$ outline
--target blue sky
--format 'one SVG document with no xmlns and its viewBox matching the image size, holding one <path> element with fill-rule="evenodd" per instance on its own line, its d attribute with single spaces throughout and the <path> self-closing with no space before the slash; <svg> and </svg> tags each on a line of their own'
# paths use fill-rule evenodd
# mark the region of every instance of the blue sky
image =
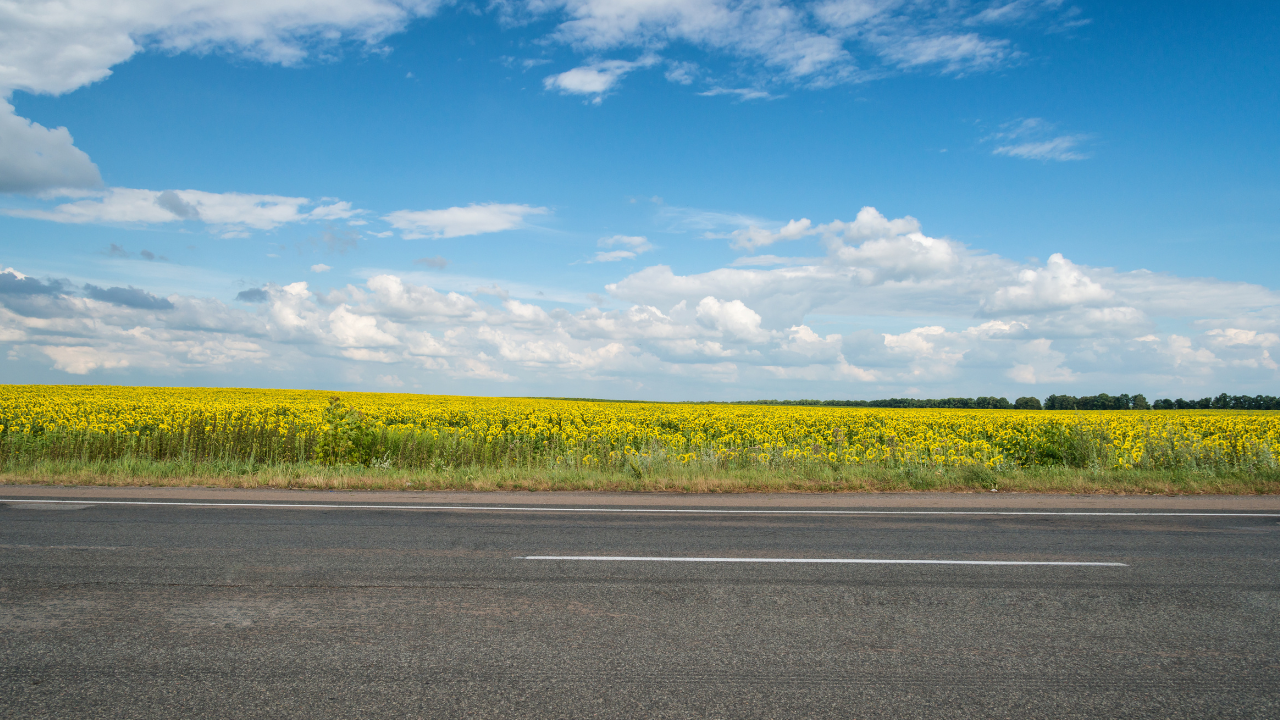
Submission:
<svg viewBox="0 0 1280 720">
<path fill-rule="evenodd" d="M 807 3 L 638 0 L 543 0 L 478 4 L 378 0 L 78 3 L 15 2 L 0 17 L 0 339 L 5 381 L 311 387 L 481 394 L 680 399 L 1145 393 L 1150 397 L 1276 392 L 1280 320 L 1274 274 L 1280 225 L 1275 4 L 835 1 Z"/>
</svg>

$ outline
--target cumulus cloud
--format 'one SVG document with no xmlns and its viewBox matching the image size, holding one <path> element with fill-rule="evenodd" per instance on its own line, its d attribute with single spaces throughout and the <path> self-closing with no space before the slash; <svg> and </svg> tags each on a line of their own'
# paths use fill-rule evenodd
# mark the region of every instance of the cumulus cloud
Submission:
<svg viewBox="0 0 1280 720">
<path fill-rule="evenodd" d="M 604 96 L 617 85 L 625 75 L 637 69 L 650 67 L 659 63 L 661 59 L 652 55 L 646 55 L 635 61 L 611 60 L 599 61 L 546 77 L 543 86 L 548 90 L 555 90 L 565 94 L 593 95 L 592 103 L 599 104 Z"/>
<path fill-rule="evenodd" d="M 1067 383 L 1078 379 L 1078 374 L 1062 364 L 1066 358 L 1064 354 L 1052 349 L 1052 340 L 1041 338 L 1020 345 L 1014 353 L 1015 359 L 1023 361 L 1014 363 L 1006 373 L 1007 377 L 1022 384 Z"/>
<path fill-rule="evenodd" d="M 431 238 L 449 238 L 503 231 L 523 227 L 527 216 L 549 214 L 550 210 L 544 207 L 515 204 L 486 203 L 438 210 L 399 210 L 386 215 L 383 219 L 401 232 L 401 236 L 406 239 Z"/>
<path fill-rule="evenodd" d="M 738 249 L 753 250 L 767 246 L 779 241 L 799 239 L 813 233 L 812 222 L 805 218 L 798 221 L 792 220 L 776 232 L 760 228 L 754 225 L 732 232 L 730 246 Z"/>
<path fill-rule="evenodd" d="M 800 357 L 805 349 L 822 349 L 824 370 L 776 354 L 767 360 L 776 378 L 835 378 L 836 359 L 873 374 L 878 382 L 911 382 L 912 387 L 982 375 L 1003 382 L 1058 385 L 1141 372 L 1139 383 L 1181 377 L 1188 371 L 1202 383 L 1204 368 L 1227 367 L 1266 374 L 1273 362 L 1266 344 L 1280 327 L 1280 316 L 1270 310 L 1280 299 L 1268 288 L 1203 278 L 1181 278 L 1138 270 L 1126 272 L 1078 265 L 1057 253 L 1042 265 L 1017 262 L 924 233 L 919 222 L 909 217 L 890 219 L 871 208 L 863 208 L 854 220 L 816 224 L 805 219 L 778 226 L 756 221 L 722 236 L 739 248 L 807 238 L 819 241 L 827 251 L 826 258 L 768 258 L 771 269 L 732 267 L 683 276 L 662 265 L 645 268 L 607 287 L 614 299 L 650 307 L 697 308 L 704 298 L 738 301 L 761 319 L 758 327 L 771 335 L 778 348 Z M 833 337 L 799 329 L 811 317 L 846 317 L 859 324 L 898 324 L 902 318 L 952 318 L 866 336 Z M 1196 317 L 1211 317 L 1209 332 L 1153 335 L 1152 330 L 1170 323 L 1188 325 Z M 743 363 L 747 348 L 727 344 L 722 348 Z M 1255 330 L 1243 331 L 1230 319 L 1253 318 Z M 722 329 L 700 317 L 704 328 Z M 716 338 L 740 339 L 722 331 Z M 1135 344 L 1135 339 L 1148 336 L 1153 341 Z M 1154 355 L 1138 346 L 1159 348 Z"/>
<path fill-rule="evenodd" d="M 98 168 L 83 151 L 75 147 L 70 133 L 64 126 L 50 129 L 16 115 L 13 106 L 0 99 L 0 193 L 18 193 L 33 194 L 56 188 L 97 188 L 103 185 Z"/>
<path fill-rule="evenodd" d="M 770 338 L 771 334 L 761 328 L 762 319 L 759 314 L 747 306 L 740 300 L 723 301 L 708 295 L 697 304 L 696 315 L 699 321 L 703 322 L 732 337 L 750 342 L 764 342 Z"/>
<path fill-rule="evenodd" d="M 0 294 L 17 295 L 54 295 L 64 292 L 64 283 L 43 281 L 26 275 L 12 268 L 6 268 L 0 269 Z"/>
<path fill-rule="evenodd" d="M 546 302 L 527 287 L 514 293 L 490 279 L 464 278 L 466 293 L 433 287 L 436 276 L 379 271 L 360 282 L 320 291 L 303 282 L 247 288 L 224 300 L 180 294 L 159 295 L 145 287 L 104 287 L 31 276 L 11 267 L 0 270 L 0 348 L 30 376 L 55 381 L 66 373 L 149 379 L 157 372 L 189 378 L 212 372 L 296 382 L 301 373 L 328 373 L 333 382 L 372 382 L 377 374 L 436 391 L 490 392 L 484 382 L 508 381 L 514 394 L 566 395 L 585 392 L 667 398 L 830 397 L 1009 394 L 1026 384 L 1040 393 L 1143 392 L 1152 397 L 1218 392 L 1267 392 L 1280 378 L 1272 350 L 1280 344 L 1280 295 L 1260 286 L 1080 265 L 1057 253 L 1044 262 L 1018 262 L 931 234 L 911 217 L 891 218 L 865 207 L 851 220 L 772 222 L 735 216 L 734 229 L 766 228 L 760 234 L 720 235 L 728 245 L 809 241 L 826 255 L 805 262 L 722 268 L 682 276 L 663 264 L 640 269 L 607 286 L 610 302 L 575 307 L 573 297 Z M 642 236 L 602 237 L 599 252 L 642 252 L 651 244 Z"/>
<path fill-rule="evenodd" d="M 828 250 L 829 262 L 847 267 L 863 284 L 876 284 L 891 280 L 918 279 L 944 272 L 958 265 L 963 248 L 949 240 L 930 237 L 922 233 L 918 221 L 910 217 L 889 220 L 874 208 L 864 206 L 851 223 L 838 220 L 816 226 L 808 219 L 792 220 L 776 231 L 763 229 L 755 224 L 729 233 L 730 246 L 738 249 L 753 250 L 779 242 L 819 236 Z M 802 264 L 797 259 L 768 256 L 764 261 L 746 259 L 735 262 L 735 266 L 758 265 Z"/>
<path fill-rule="evenodd" d="M 1253 330 L 1234 328 L 1209 330 L 1206 334 L 1213 344 L 1223 346 L 1252 346 L 1265 348 L 1280 344 L 1280 335 L 1274 333 L 1260 332 Z"/>
<path fill-rule="evenodd" d="M 1074 305 L 1103 303 L 1112 299 L 1115 292 L 1105 288 L 1085 274 L 1083 269 L 1064 258 L 1061 253 L 1052 254 L 1043 269 L 1023 269 L 1018 276 L 1018 284 L 1001 287 L 984 301 L 984 307 L 991 312 L 1023 312 L 1065 307 Z"/>
<path fill-rule="evenodd" d="M 95 300 L 132 308 L 148 310 L 172 310 L 174 306 L 171 301 L 158 297 L 138 288 L 131 287 L 111 287 L 106 289 L 87 283 L 84 288 L 87 296 Z"/>
</svg>

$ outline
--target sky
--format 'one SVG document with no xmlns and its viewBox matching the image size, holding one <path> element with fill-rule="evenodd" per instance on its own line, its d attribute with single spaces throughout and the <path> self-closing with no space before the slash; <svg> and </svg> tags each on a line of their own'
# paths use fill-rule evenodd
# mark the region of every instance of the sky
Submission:
<svg viewBox="0 0 1280 720">
<path fill-rule="evenodd" d="M 1148 398 L 1280 393 L 1280 295 L 1275 272 L 1280 260 L 1280 51 L 1277 3 L 853 0 L 731 2 L 726 0 L 164 0 L 0 0 L 0 382 L 310 388 L 477 395 L 682 400 L 1145 394 Z"/>
</svg>

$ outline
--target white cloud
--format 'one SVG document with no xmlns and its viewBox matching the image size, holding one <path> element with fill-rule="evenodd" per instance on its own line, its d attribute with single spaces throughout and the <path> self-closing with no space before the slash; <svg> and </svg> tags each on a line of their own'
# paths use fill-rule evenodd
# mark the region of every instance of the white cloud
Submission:
<svg viewBox="0 0 1280 720">
<path fill-rule="evenodd" d="M 1271 356 L 1269 348 L 1280 344 L 1280 334 L 1238 328 L 1212 329 L 1205 334 L 1206 343 L 1218 350 L 1215 356 L 1235 367 L 1274 370 L 1280 367 Z"/>
<path fill-rule="evenodd" d="M 116 187 L 97 193 L 90 193 L 91 197 L 57 205 L 51 209 L 11 209 L 2 211 L 8 215 L 68 223 L 95 223 L 152 224 L 191 221 L 198 221 L 216 227 L 225 233 L 239 233 L 247 229 L 270 230 L 284 224 L 347 216 L 355 212 L 348 203 L 338 202 L 319 206 L 307 212 L 304 207 L 317 204 L 307 198 L 237 193 L 213 193 L 195 190 L 170 190 L 160 191 Z"/>
<path fill-rule="evenodd" d="M 1041 338 L 1022 344 L 1015 352 L 1015 358 L 1025 362 L 1016 363 L 1006 372 L 1006 376 L 1018 383 L 1025 384 L 1036 384 L 1073 382 L 1079 375 L 1063 365 L 1066 355 L 1051 348 L 1052 340 Z"/>
<path fill-rule="evenodd" d="M 8 99 L 14 90 L 59 95 L 108 77 L 113 67 L 149 47 L 171 52 L 227 52 L 270 63 L 296 65 L 310 57 L 315 49 L 352 41 L 372 47 L 389 34 L 401 31 L 414 18 L 433 14 L 440 3 L 435 0 L 323 0 L 317 3 L 294 0 L 25 0 L 0 3 L 0 98 Z M 99 187 L 102 183 L 96 166 L 73 143 L 67 128 L 47 129 L 15 115 L 12 105 L 0 99 L 0 103 L 0 192 L 36 193 L 61 188 Z"/>
<path fill-rule="evenodd" d="M 1113 298 L 1114 292 L 1103 287 L 1092 279 L 1078 266 L 1066 259 L 1058 252 L 1051 256 L 1043 269 L 1025 269 L 1018 274 L 1019 284 L 999 288 L 983 304 L 989 312 L 1025 312 L 1105 302 Z"/>
<path fill-rule="evenodd" d="M 455 374 L 459 376 L 473 379 L 490 381 L 509 382 L 515 380 L 516 378 L 492 367 L 487 363 L 480 360 L 469 358 L 462 358 L 457 361 L 455 368 Z"/>
<path fill-rule="evenodd" d="M 353 209 L 350 203 L 345 201 L 337 201 L 330 204 L 317 207 L 308 213 L 309 218 L 320 220 L 328 220 L 347 219 L 364 211 Z M 367 224 L 364 220 L 351 220 L 348 225 L 357 226 Z"/>
<path fill-rule="evenodd" d="M 1032 160 L 1051 161 L 1065 161 L 1082 160 L 1092 157 L 1090 153 L 1081 151 L 1081 146 L 1093 137 L 1086 134 L 1054 135 L 1054 125 L 1041 118 L 1027 118 L 1005 124 L 1000 131 L 986 139 L 1004 143 L 991 150 L 993 154 Z"/>
<path fill-rule="evenodd" d="M 0 99 L 0 193 L 20 193 L 33 194 L 56 188 L 96 188 L 103 184 L 97 167 L 84 152 L 74 146 L 70 132 L 64 127 L 49 129 L 31 121 L 17 116 L 12 105 Z"/>
<path fill-rule="evenodd" d="M 637 253 L 629 250 L 616 250 L 614 251 L 603 251 L 597 252 L 593 259 L 588 261 L 593 263 L 606 262 L 611 262 L 635 258 Z"/>
<path fill-rule="evenodd" d="M 598 246 L 606 248 L 621 247 L 616 250 L 598 251 L 592 259 L 588 261 L 593 263 L 606 262 L 611 262 L 634 258 L 638 255 L 653 249 L 652 245 L 644 236 L 630 236 L 616 235 L 611 237 L 601 238 L 598 242 Z"/>
<path fill-rule="evenodd" d="M 848 28 L 864 25 L 873 20 L 884 17 L 902 5 L 902 0 L 827 0 L 814 6 L 813 14 L 828 25 L 840 28 Z"/>
<path fill-rule="evenodd" d="M 984 37 L 963 27 L 1053 15 L 1056 6 L 1014 2 L 970 15 L 966 4 L 854 0 L 834 0 L 811 8 L 780 1 L 740 3 L 729 0 L 526 0 L 494 4 L 503 13 L 518 7 L 530 17 L 553 17 L 559 23 L 550 38 L 591 54 L 628 47 L 645 51 L 637 60 L 599 59 L 544 79 L 544 87 L 568 94 L 588 95 L 597 104 L 627 73 L 662 62 L 654 51 L 677 42 L 757 62 L 757 80 L 748 89 L 712 85 L 703 95 L 732 94 L 742 100 L 776 98 L 763 86 L 787 82 L 818 86 L 882 76 L 887 67 L 906 69 L 934 67 L 947 74 L 992 69 L 1020 56 L 1007 39 Z M 57 95 L 106 78 L 112 67 L 149 48 L 170 52 L 223 52 L 267 63 L 297 65 L 351 42 L 376 49 L 383 38 L 404 30 L 412 20 L 433 15 L 444 0 L 327 0 L 305 3 L 294 0 L 129 0 L 28 0 L 0 4 L 0 98 L 9 98 L 14 90 Z M 0 110 L 0 192 L 36 193 L 61 188 L 99 187 L 102 182 L 96 167 L 74 144 L 66 128 L 47 129 L 19 117 L 7 103 Z M 1018 157 L 1064 160 L 1087 157 L 1076 149 L 1086 136 L 1064 136 L 1000 145 L 994 152 Z M 695 62 L 669 62 L 666 75 L 672 82 L 691 84 L 699 71 Z M 857 56 L 870 54 L 886 67 L 868 70 Z M 314 217 L 347 217 L 336 206 Z M 1087 22 L 1075 16 L 1066 25 Z M 1077 10 L 1061 9 L 1063 18 Z"/>
<path fill-rule="evenodd" d="M 631 396 L 642 383 L 647 397 L 682 398 L 954 396 L 1014 393 L 1024 383 L 1048 393 L 1144 392 L 1151 398 L 1188 394 L 1188 388 L 1251 394 L 1273 392 L 1280 370 L 1270 351 L 1280 345 L 1280 295 L 1260 286 L 1078 265 L 1057 254 L 1043 264 L 1017 262 L 930 235 L 911 217 L 892 219 L 866 207 L 850 222 L 808 223 L 794 234 L 820 242 L 827 255 L 801 264 L 719 268 L 683 276 L 662 265 L 641 269 L 608 286 L 615 309 L 581 305 L 582 295 L 461 276 L 369 270 L 367 280 L 316 293 L 304 282 L 250 288 L 236 301 L 162 292 L 138 280 L 125 289 L 36 277 L 8 267 L 0 271 L 0 347 L 27 377 L 52 382 L 73 374 L 152 381 L 156 372 L 198 383 L 266 382 L 354 383 L 350 378 L 386 375 L 435 392 L 489 393 L 485 382 L 511 382 L 511 394 Z M 638 252 L 651 244 L 645 237 L 621 235 L 599 239 L 601 252 Z M 189 212 L 177 200 L 204 214 L 199 205 L 177 192 L 162 212 Z M 761 227 L 776 235 L 786 224 L 754 219 L 735 228 Z M 436 289 L 434 279 L 451 282 L 472 295 Z M 184 268 L 169 262 L 155 272 L 184 273 Z"/>
<path fill-rule="evenodd" d="M 820 227 L 830 254 L 835 261 L 855 269 L 859 277 L 865 282 L 871 284 L 894 280 L 921 279 L 945 273 L 954 269 L 961 263 L 961 249 L 957 244 L 945 239 L 932 238 L 921 233 L 919 222 L 909 216 L 891 221 L 873 208 L 862 208 L 852 223 L 836 221 Z"/>
<path fill-rule="evenodd" d="M 372 46 L 391 33 L 402 31 L 411 19 L 432 14 L 441 3 L 430 0 L 323 0 L 315 3 L 292 0 L 133 0 L 125 2 L 106 0 L 29 0 L 0 4 L 0 88 L 50 94 L 65 93 L 109 76 L 111 68 L 149 46 L 172 52 L 225 51 L 270 63 L 295 65 L 309 58 L 315 48 L 350 40 Z"/>
<path fill-rule="evenodd" d="M 1081 11 L 1078 7 L 1067 5 L 1061 0 L 1013 0 L 1006 3 L 995 2 L 965 21 L 965 25 L 984 25 L 1025 23 L 1031 20 L 1047 16 L 1050 21 L 1047 30 L 1053 32 L 1078 27 L 1088 24 L 1092 21 L 1081 17 Z"/>
<path fill-rule="evenodd" d="M 890 353 L 904 357 L 907 362 L 904 377 L 913 380 L 934 380 L 953 377 L 958 363 L 963 359 L 973 344 L 964 334 L 948 332 L 943 326 L 924 326 L 899 334 L 883 333 L 884 344 Z"/>
<path fill-rule="evenodd" d="M 1280 335 L 1273 333 L 1260 332 L 1252 330 L 1232 328 L 1214 329 L 1206 333 L 1214 344 L 1225 346 L 1253 346 L 1265 348 L 1280 344 Z"/>
<path fill-rule="evenodd" d="M 664 75 L 668 81 L 680 84 L 687 85 L 691 84 L 700 72 L 700 69 L 696 63 L 688 62 L 669 61 L 669 67 L 667 71 Z"/>
<path fill-rule="evenodd" d="M 806 217 L 798 221 L 792 220 L 776 232 L 762 229 L 754 225 L 732 232 L 730 245 L 735 248 L 749 250 L 754 250 L 783 240 L 795 240 L 812 234 L 812 224 Z"/>
<path fill-rule="evenodd" d="M 1173 334 L 1168 338 L 1165 352 L 1172 357 L 1174 366 L 1181 366 L 1195 368 L 1201 368 L 1208 365 L 1215 365 L 1221 362 L 1209 348 L 1197 347 L 1191 338 Z"/>
<path fill-rule="evenodd" d="M 328 315 L 329 329 L 339 345 L 347 347 L 378 347 L 400 344 L 396 338 L 378 327 L 378 317 L 353 313 L 346 304 L 339 306 Z"/>
<path fill-rule="evenodd" d="M 761 99 L 768 100 L 778 99 L 780 96 L 774 95 L 766 91 L 754 88 L 726 88 L 718 86 L 713 87 L 698 94 L 702 96 L 711 97 L 725 95 L 732 95 L 737 97 L 739 101 L 744 101 Z"/>
<path fill-rule="evenodd" d="M 986 39 L 974 33 L 948 34 L 919 37 L 891 37 L 880 40 L 881 54 L 892 63 L 901 68 L 914 68 L 927 65 L 938 65 L 946 73 L 960 73 L 985 70 L 1001 65 L 1015 55 L 1009 41 Z"/>
<path fill-rule="evenodd" d="M 528 5 L 537 12 L 558 9 L 569 19 L 559 25 L 553 37 L 582 49 L 598 51 L 621 47 L 660 47 L 675 40 L 760 60 L 767 64 L 780 67 L 790 76 L 800 78 L 837 74 L 849 57 L 840 40 L 807 28 L 804 11 L 783 3 L 740 4 L 717 0 L 565 0 L 559 2 L 541 0 Z"/>
<path fill-rule="evenodd" d="M 806 257 L 787 257 L 772 255 L 760 255 L 758 256 L 747 256 L 736 258 L 729 266 L 734 267 L 740 267 L 759 266 L 763 267 L 776 266 L 814 265 L 822 262 L 822 258 Z"/>
<path fill-rule="evenodd" d="M 404 239 L 430 238 L 449 238 L 503 231 L 523 227 L 526 216 L 550 214 L 548 208 L 525 205 L 489 203 L 434 210 L 402 210 L 393 212 L 382 218 L 402 233 Z"/>
<path fill-rule="evenodd" d="M 321 263 L 319 264 L 315 264 L 310 267 L 310 271 L 317 273 L 322 273 L 330 271 L 332 267 L 325 264 Z"/>
<path fill-rule="evenodd" d="M 744 304 L 741 300 L 721 301 L 714 297 L 708 295 L 698 303 L 696 313 L 698 320 L 710 325 L 729 336 L 750 342 L 764 342 L 771 338 L 771 333 L 760 328 L 762 319 L 759 314 Z"/>
<path fill-rule="evenodd" d="M 1034 12 L 1037 3 L 1026 0 L 1014 0 L 1005 4 L 996 3 L 984 9 L 969 20 L 969 24 L 1001 23 L 1019 20 Z"/>
<path fill-rule="evenodd" d="M 993 154 L 1035 160 L 1043 160 L 1066 161 L 1087 159 L 1091 155 L 1076 151 L 1082 142 L 1088 139 L 1088 135 L 1071 135 L 1069 136 L 1059 136 L 1045 141 L 1020 143 L 1019 144 L 998 146 L 993 150 Z"/>
<path fill-rule="evenodd" d="M 366 286 L 373 297 L 361 299 L 368 311 L 373 312 L 377 311 L 392 317 L 407 319 L 446 318 L 457 318 L 475 314 L 480 308 L 479 304 L 471 298 L 454 292 L 442 293 L 426 286 L 408 283 L 396 275 L 380 274 L 366 280 Z"/>
<path fill-rule="evenodd" d="M 111 369 L 125 367 L 130 364 L 127 357 L 114 353 L 104 353 L 101 348 L 86 346 L 46 346 L 39 349 L 54 361 L 54 368 L 75 375 L 85 375 L 94 370 L 101 368 Z"/>
<path fill-rule="evenodd" d="M 784 350 L 797 353 L 807 358 L 824 357 L 833 359 L 840 354 L 842 339 L 839 334 L 830 334 L 821 337 L 806 325 L 796 325 L 788 329 L 788 338 L 780 343 L 780 348 Z"/>
<path fill-rule="evenodd" d="M 754 224 L 729 233 L 730 246 L 738 249 L 753 250 L 779 242 L 821 235 L 831 262 L 848 267 L 860 281 L 866 284 L 876 284 L 891 280 L 917 279 L 945 272 L 958 264 L 961 250 L 951 241 L 929 237 L 921 233 L 918 221 L 911 217 L 889 220 L 874 208 L 863 207 L 853 222 L 834 221 L 826 224 L 814 226 L 809 219 L 792 220 L 776 231 L 765 230 Z M 754 260 L 745 259 L 735 262 L 735 266 L 758 265 L 801 264 L 801 259 L 768 257 Z"/>
<path fill-rule="evenodd" d="M 594 103 L 599 104 L 603 96 L 616 86 L 623 76 L 637 69 L 650 67 L 659 63 L 660 59 L 652 55 L 646 55 L 635 61 L 611 60 L 599 61 L 546 77 L 544 81 L 544 87 L 549 90 L 556 90 L 564 94 L 592 95 Z"/>
<path fill-rule="evenodd" d="M 815 86 L 869 79 L 892 69 L 932 68 L 952 74 L 993 69 L 1021 57 L 1008 39 L 983 36 L 968 27 L 973 19 L 968 3 L 911 3 L 898 0 L 834 0 L 809 6 L 779 1 L 740 3 L 729 0 L 527 0 L 519 5 L 532 17 L 552 16 L 561 21 L 550 38 L 591 53 L 629 47 L 655 51 L 677 42 L 743 59 L 758 65 L 758 77 L 765 82 L 795 82 Z M 579 92 L 601 93 L 612 87 L 617 77 L 599 77 L 600 68 L 583 67 L 597 72 L 581 72 L 564 79 Z M 737 90 L 718 86 L 711 94 L 734 93 L 745 99 L 770 97 L 765 89 Z M 673 66 L 667 77 L 674 82 L 691 83 L 694 74 L 684 66 Z M 1054 14 L 1039 10 L 1021 14 L 1026 19 Z M 996 19 L 990 15 L 981 24 L 990 28 Z"/>
</svg>

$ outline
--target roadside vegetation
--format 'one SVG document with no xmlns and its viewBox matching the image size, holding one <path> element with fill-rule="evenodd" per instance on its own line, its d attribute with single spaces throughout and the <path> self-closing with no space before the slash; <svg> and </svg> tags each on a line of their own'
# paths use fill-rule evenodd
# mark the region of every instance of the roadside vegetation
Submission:
<svg viewBox="0 0 1280 720">
<path fill-rule="evenodd" d="M 1074 411 L 921 409 L 707 404 L 615 403 L 571 400 L 483 398 L 305 391 L 41 386 L 0 386 L 0 481 L 127 485 L 211 485 L 229 487 L 305 487 L 330 489 L 603 490 L 698 492 L 980 490 L 1136 493 L 1280 493 L 1280 413 L 1272 411 Z"/>
</svg>

